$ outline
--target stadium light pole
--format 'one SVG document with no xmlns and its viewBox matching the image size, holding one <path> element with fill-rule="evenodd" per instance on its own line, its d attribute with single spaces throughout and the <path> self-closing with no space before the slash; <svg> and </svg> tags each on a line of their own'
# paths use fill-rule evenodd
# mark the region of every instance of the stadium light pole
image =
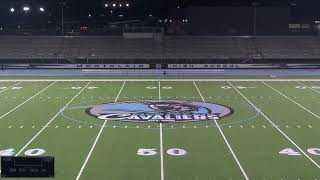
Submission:
<svg viewBox="0 0 320 180">
<path fill-rule="evenodd" d="M 253 15 L 253 36 L 256 36 L 257 34 L 257 6 L 260 4 L 256 2 L 254 2 L 252 3 L 253 7 L 253 12 L 254 10 Z"/>
<path fill-rule="evenodd" d="M 64 35 L 64 7 L 66 6 L 66 2 L 64 1 L 59 3 L 61 7 L 61 34 Z"/>
<path fill-rule="evenodd" d="M 62 22 L 61 26 L 62 25 L 61 27 L 62 35 L 64 35 L 64 9 L 62 5 L 62 12 L 61 19 L 62 17 L 61 24 Z"/>
</svg>

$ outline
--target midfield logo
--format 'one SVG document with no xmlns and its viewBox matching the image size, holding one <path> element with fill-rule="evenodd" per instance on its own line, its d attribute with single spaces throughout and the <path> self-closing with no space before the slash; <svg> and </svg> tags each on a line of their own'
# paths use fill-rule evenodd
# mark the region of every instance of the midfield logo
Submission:
<svg viewBox="0 0 320 180">
<path fill-rule="evenodd" d="M 163 100 L 144 100 L 142 101 L 133 101 L 114 103 L 105 104 L 97 105 L 87 109 L 87 113 L 99 119 L 104 120 L 109 120 L 130 122 L 163 122 L 161 123 L 170 122 L 192 122 L 197 121 L 218 120 L 223 117 L 230 115 L 233 112 L 231 108 L 222 105 L 211 103 L 200 102 L 192 101 L 185 101 Z"/>
</svg>

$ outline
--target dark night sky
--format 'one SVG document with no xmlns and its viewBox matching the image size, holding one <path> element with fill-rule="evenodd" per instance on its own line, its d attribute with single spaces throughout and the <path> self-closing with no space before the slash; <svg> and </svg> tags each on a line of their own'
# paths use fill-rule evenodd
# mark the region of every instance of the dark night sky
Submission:
<svg viewBox="0 0 320 180">
<path fill-rule="evenodd" d="M 157 16 L 160 16 L 166 13 L 169 7 L 174 7 L 178 6 L 179 2 L 184 2 L 183 5 L 194 4 L 199 5 L 204 4 L 208 4 L 213 5 L 221 3 L 231 2 L 240 3 L 254 1 L 252 0 L 186 0 L 128 0 L 132 5 L 130 9 L 130 14 L 136 16 L 144 16 L 151 13 Z M 21 8 L 24 4 L 29 5 L 32 9 L 32 14 L 35 16 L 41 14 L 37 11 L 40 5 L 45 6 L 47 15 L 54 19 L 60 12 L 60 8 L 57 8 L 59 0 L 1 0 L 0 11 L 0 22 L 9 21 L 12 16 L 9 11 L 10 7 Z M 86 16 L 89 14 L 93 14 L 93 16 L 97 16 L 107 12 L 107 10 L 103 7 L 104 3 L 108 2 L 108 0 L 64 0 L 68 2 L 68 8 L 66 11 L 66 16 L 71 17 L 77 17 Z M 293 16 L 309 19 L 315 19 L 320 18 L 320 0 L 291 0 L 298 4 L 294 7 Z M 254 0 L 256 1 L 265 2 L 269 2 L 274 1 L 272 0 Z M 124 2 L 127 0 L 109 0 L 112 2 L 122 1 Z M 282 1 L 281 0 L 273 0 L 276 2 Z M 290 0 L 283 0 L 283 2 L 287 2 Z"/>
<path fill-rule="evenodd" d="M 303 16 L 316 18 L 320 18 L 320 13 L 319 9 L 320 5 L 320 1 L 318 0 L 296 0 L 297 4 L 297 11 L 299 15 Z"/>
</svg>

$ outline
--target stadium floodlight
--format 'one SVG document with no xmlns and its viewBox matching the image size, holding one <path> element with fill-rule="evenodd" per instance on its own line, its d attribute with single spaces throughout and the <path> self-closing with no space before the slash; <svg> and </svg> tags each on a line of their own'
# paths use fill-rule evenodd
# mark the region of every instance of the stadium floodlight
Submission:
<svg viewBox="0 0 320 180">
<path fill-rule="evenodd" d="M 105 4 L 105 7 L 108 7 L 109 5 L 110 4 Z"/>
<path fill-rule="evenodd" d="M 119 4 L 119 7 L 122 7 L 122 4 Z"/>
<path fill-rule="evenodd" d="M 30 7 L 26 6 L 24 8 L 23 6 L 23 11 L 27 12 L 30 11 Z"/>
<path fill-rule="evenodd" d="M 13 12 L 11 13 L 15 12 L 15 9 L 14 8 L 10 8 L 10 12 Z"/>
<path fill-rule="evenodd" d="M 126 7 L 129 7 L 131 5 L 128 3 L 126 3 Z"/>
<path fill-rule="evenodd" d="M 46 10 L 42 7 L 39 8 L 40 12 L 44 12 Z"/>
<path fill-rule="evenodd" d="M 116 7 L 116 4 L 114 3 L 111 5 L 114 7 Z"/>
</svg>

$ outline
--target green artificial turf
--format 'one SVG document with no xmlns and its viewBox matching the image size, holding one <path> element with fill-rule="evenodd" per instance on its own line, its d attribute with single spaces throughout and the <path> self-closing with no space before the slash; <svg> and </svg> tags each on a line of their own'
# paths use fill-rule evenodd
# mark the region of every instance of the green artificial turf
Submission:
<svg viewBox="0 0 320 180">
<path fill-rule="evenodd" d="M 313 180 L 320 179 L 320 100 L 320 82 L 307 80 L 298 82 L 293 80 L 271 81 L 264 79 L 253 81 L 243 81 L 239 79 L 226 79 L 219 81 L 174 81 L 170 79 L 137 81 L 122 78 L 115 81 L 111 79 L 95 81 L 81 81 L 81 79 L 66 77 L 66 79 L 79 79 L 71 81 L 54 81 L 61 78 L 51 78 L 51 81 L 18 81 L 23 78 L 11 78 L 17 81 L 0 81 L 0 156 L 10 152 L 14 155 L 25 156 L 25 152 L 31 149 L 42 149 L 46 152 L 40 155 L 55 156 L 55 179 L 60 180 L 196 180 L 247 179 L 308 179 Z M 222 105 L 232 109 L 232 114 L 215 121 L 211 120 L 198 122 L 169 123 L 149 122 L 125 122 L 110 120 L 106 122 L 88 114 L 88 108 L 105 103 L 138 102 L 142 100 L 167 100 L 204 102 Z M 139 155 L 139 151 L 147 150 L 156 154 L 148 156 Z M 304 77 L 294 77 L 299 80 Z"/>
</svg>

